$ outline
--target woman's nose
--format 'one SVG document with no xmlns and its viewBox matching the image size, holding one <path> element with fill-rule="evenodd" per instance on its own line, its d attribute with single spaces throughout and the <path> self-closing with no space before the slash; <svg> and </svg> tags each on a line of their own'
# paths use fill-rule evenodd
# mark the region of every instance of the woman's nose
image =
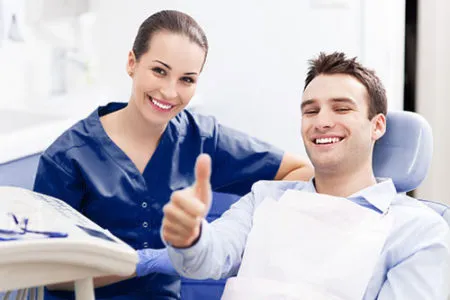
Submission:
<svg viewBox="0 0 450 300">
<path fill-rule="evenodd" d="M 176 97 L 177 95 L 176 86 L 176 82 L 168 81 L 165 86 L 162 87 L 160 92 L 165 99 L 172 99 Z"/>
</svg>

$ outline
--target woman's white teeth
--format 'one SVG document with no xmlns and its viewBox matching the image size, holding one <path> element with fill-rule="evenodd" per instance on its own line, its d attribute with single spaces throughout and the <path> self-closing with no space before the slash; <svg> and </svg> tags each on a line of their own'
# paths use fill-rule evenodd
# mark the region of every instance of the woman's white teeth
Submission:
<svg viewBox="0 0 450 300">
<path fill-rule="evenodd" d="M 317 138 L 315 141 L 316 144 L 325 144 L 336 143 L 340 141 L 340 138 L 334 137 L 332 138 Z"/>
<path fill-rule="evenodd" d="M 172 105 L 169 105 L 161 103 L 152 98 L 151 99 L 152 103 L 158 107 L 162 109 L 168 110 L 168 109 L 172 108 Z"/>
</svg>

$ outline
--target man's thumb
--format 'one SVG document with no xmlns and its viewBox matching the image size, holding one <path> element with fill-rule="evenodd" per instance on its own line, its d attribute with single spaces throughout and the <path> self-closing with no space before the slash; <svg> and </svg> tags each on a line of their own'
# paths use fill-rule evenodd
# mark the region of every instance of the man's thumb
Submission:
<svg viewBox="0 0 450 300">
<path fill-rule="evenodd" d="M 211 167 L 211 160 L 208 154 L 201 154 L 197 159 L 195 169 L 195 176 L 196 180 L 194 186 L 194 192 L 196 197 L 197 197 L 209 208 L 211 200 L 211 187 L 210 183 Z"/>
</svg>

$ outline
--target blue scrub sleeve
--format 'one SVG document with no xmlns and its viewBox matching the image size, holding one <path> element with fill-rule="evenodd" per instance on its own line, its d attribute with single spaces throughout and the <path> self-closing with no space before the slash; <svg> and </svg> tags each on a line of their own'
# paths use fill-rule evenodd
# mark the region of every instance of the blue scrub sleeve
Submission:
<svg viewBox="0 0 450 300">
<path fill-rule="evenodd" d="M 213 189 L 218 192 L 237 194 L 244 195 L 250 191 L 252 185 L 259 180 L 273 180 L 280 166 L 284 153 L 283 151 L 267 143 L 236 130 L 219 124 L 217 128 L 217 137 L 215 153 L 212 161 L 213 165 L 212 172 L 211 181 Z"/>
<path fill-rule="evenodd" d="M 43 154 L 40 159 L 34 184 L 33 191 L 54 197 L 63 201 L 70 205 L 75 209 L 80 210 L 81 204 L 85 189 L 80 179 L 70 174 L 45 154 Z"/>
</svg>

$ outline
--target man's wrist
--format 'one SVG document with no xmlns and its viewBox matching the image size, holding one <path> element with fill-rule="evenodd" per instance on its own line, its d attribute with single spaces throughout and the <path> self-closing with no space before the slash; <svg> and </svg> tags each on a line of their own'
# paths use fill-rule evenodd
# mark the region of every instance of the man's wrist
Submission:
<svg viewBox="0 0 450 300">
<path fill-rule="evenodd" d="M 170 256 L 171 252 L 181 254 L 187 258 L 195 257 L 197 252 L 198 251 L 203 247 L 206 241 L 207 237 L 208 228 L 210 225 L 204 218 L 201 223 L 200 228 L 199 234 L 195 241 L 188 247 L 176 247 L 167 243 L 167 246 L 169 253 Z"/>
</svg>

